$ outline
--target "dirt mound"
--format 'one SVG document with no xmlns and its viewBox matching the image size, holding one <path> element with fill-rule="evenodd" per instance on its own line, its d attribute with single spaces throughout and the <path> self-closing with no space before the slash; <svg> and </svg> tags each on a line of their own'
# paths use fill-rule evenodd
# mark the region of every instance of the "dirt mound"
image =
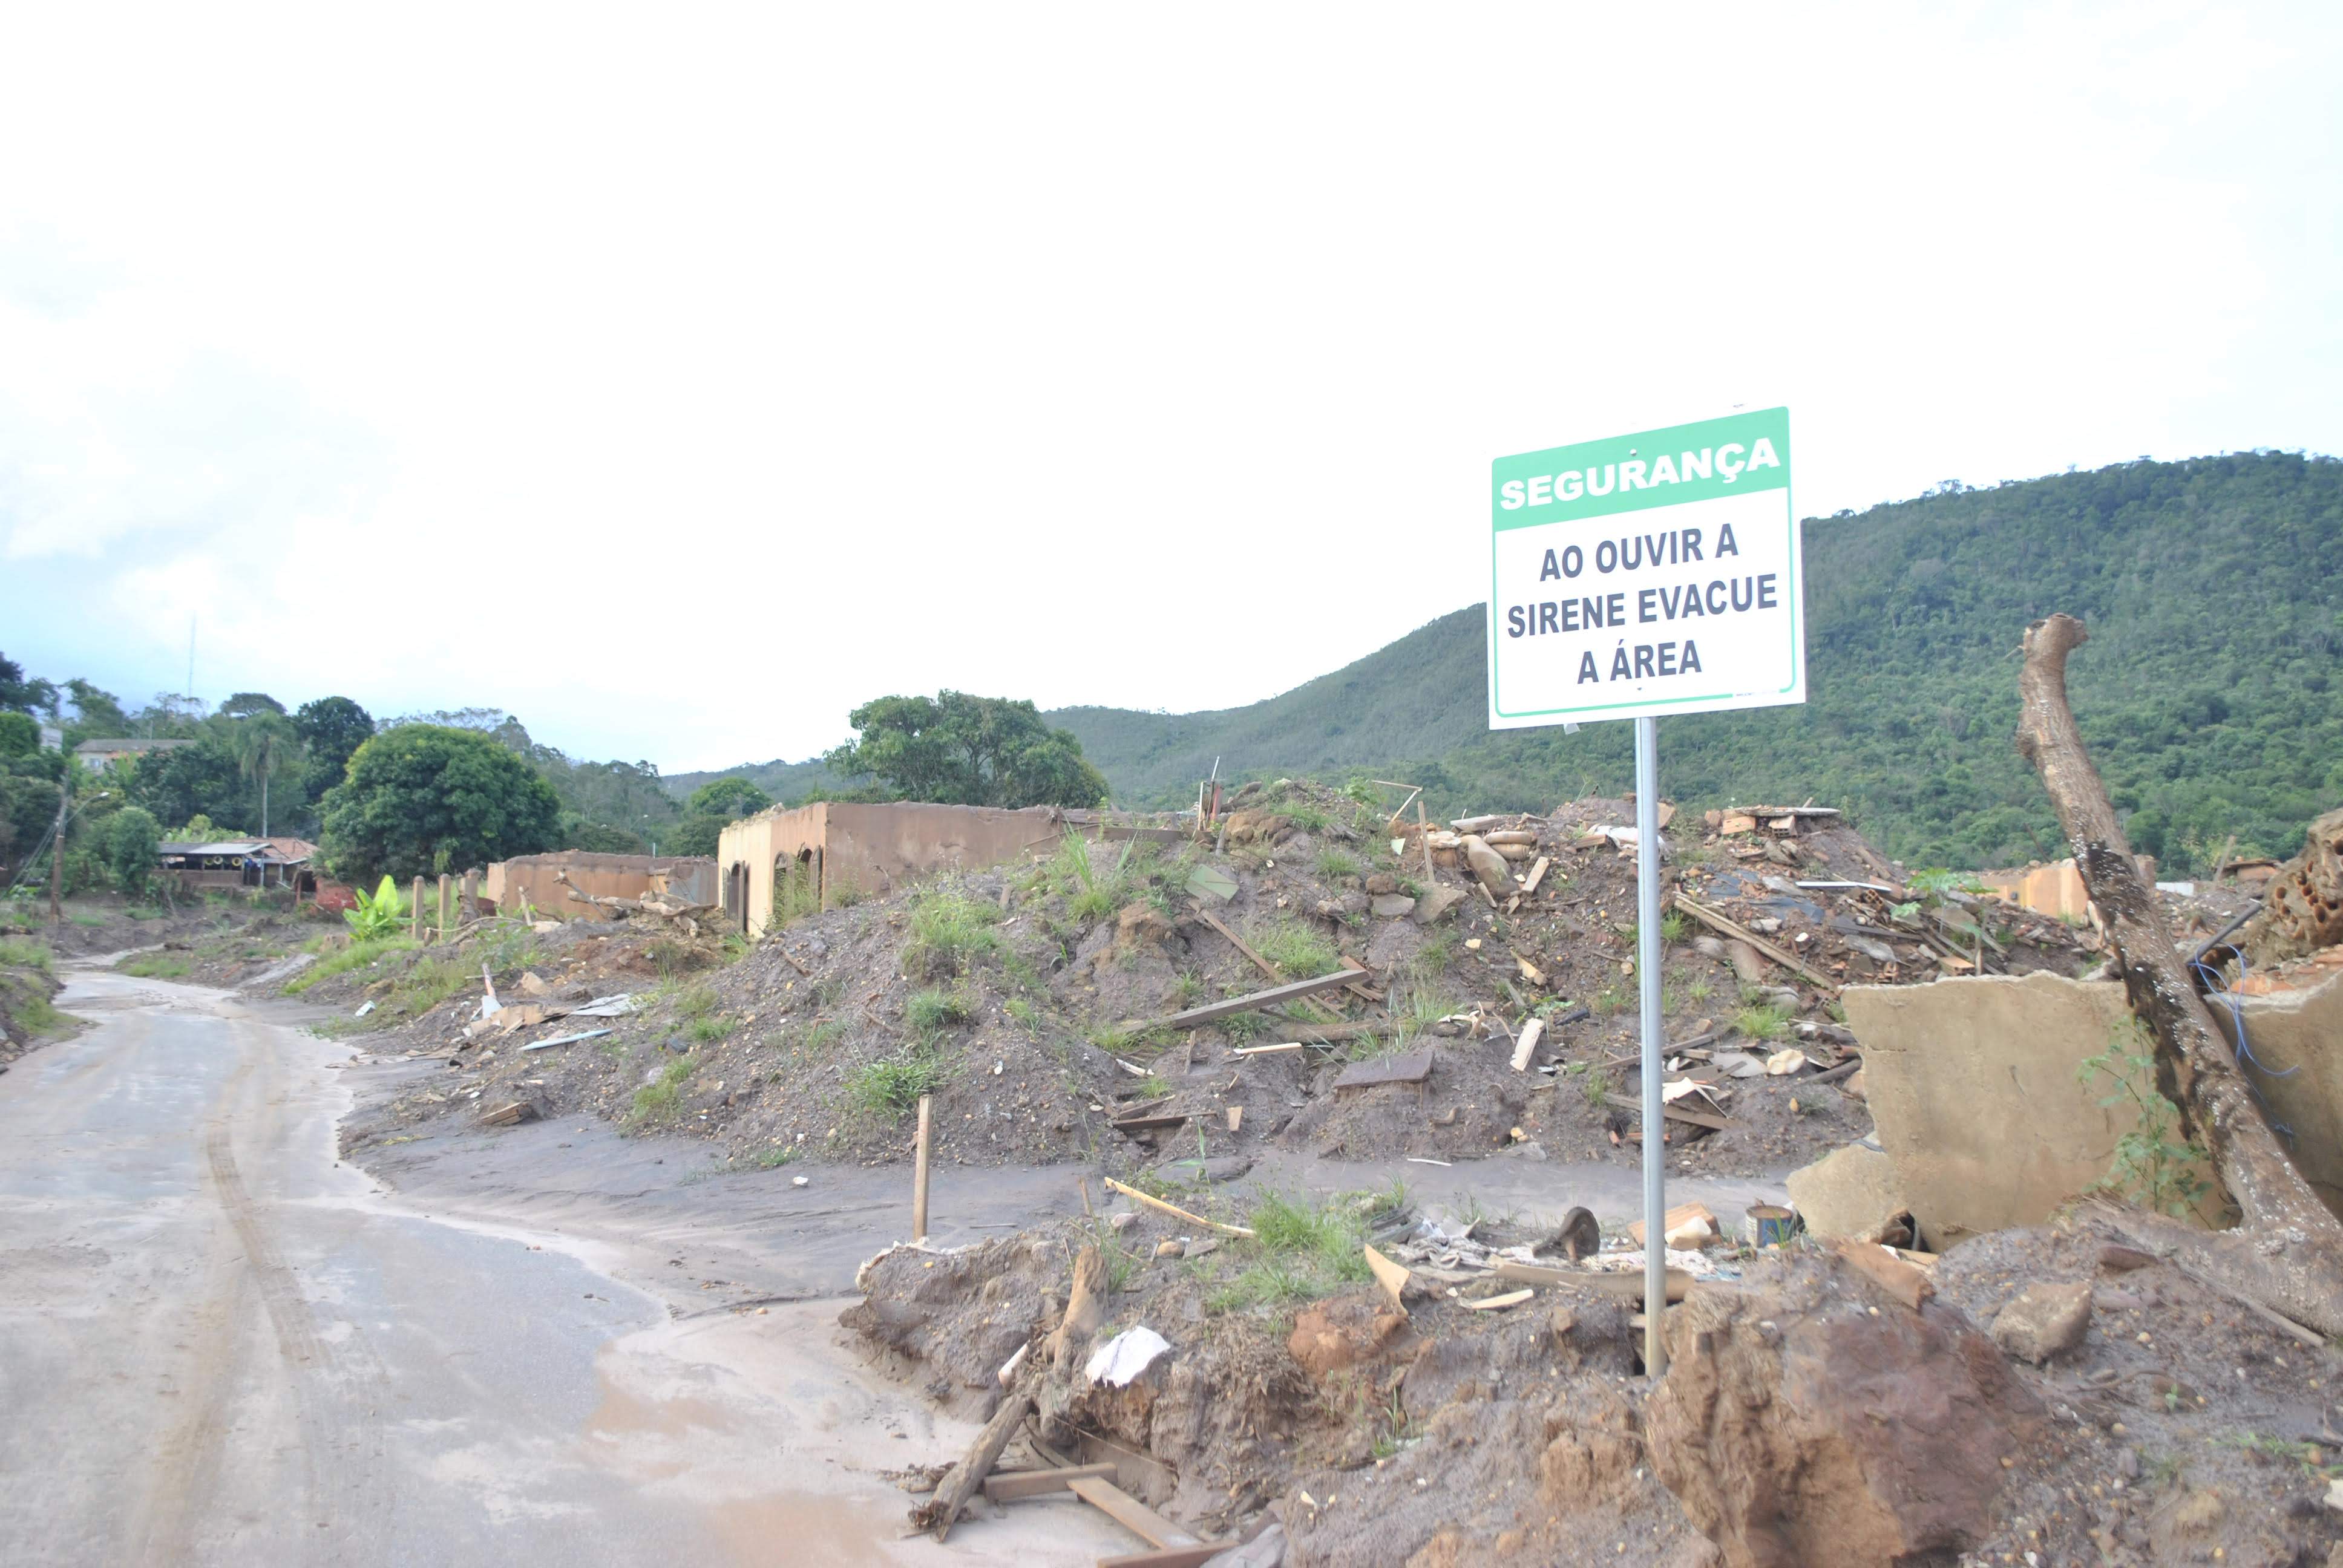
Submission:
<svg viewBox="0 0 2343 1568">
<path fill-rule="evenodd" d="M 1177 1154 L 1242 1157 L 1266 1141 L 1328 1156 L 1470 1159 L 1513 1147 L 1535 1159 L 1633 1162 L 1637 1157 L 1632 859 L 1597 828 L 1633 819 L 1623 800 L 1576 801 L 1547 816 L 1479 819 L 1475 835 L 1390 820 L 1383 809 L 1304 781 L 1248 788 L 1218 828 L 1183 842 L 1070 840 L 1024 864 L 958 875 L 799 919 L 755 943 L 688 943 L 639 919 L 519 941 L 488 932 L 457 952 L 382 956 L 373 969 L 312 982 L 312 1000 L 377 999 L 370 1022 L 397 1025 L 383 1050 L 444 1056 L 458 1078 L 409 1096 L 394 1122 L 528 1097 L 548 1114 L 585 1110 L 633 1125 L 689 1131 L 720 1143 L 736 1165 L 805 1157 L 882 1163 L 908 1157 L 910 1111 L 922 1092 L 933 1095 L 936 1156 L 947 1164 L 1088 1161 L 1129 1172 Z M 1886 898 L 1870 890 L 1777 888 L 1680 822 L 1670 878 L 1713 908 L 1768 929 L 1823 980 L 1714 941 L 1694 920 L 1670 913 L 1663 993 L 1674 1076 L 1703 1081 L 1664 1131 L 1676 1162 L 1690 1173 L 1740 1176 L 1780 1169 L 1863 1135 L 1868 1115 L 1815 1073 L 1853 1062 L 1830 1008 L 1831 976 L 1919 978 L 1959 959 L 1897 920 L 1936 917 L 1938 905 L 1862 907 L 1905 947 L 1875 962 L 1846 900 Z M 557 1020 L 498 1039 L 463 1038 L 483 942 L 500 990 L 534 964 L 550 986 L 636 990 L 643 1010 L 589 1040 L 528 1053 L 527 1045 L 578 1031 Z M 1181 1029 L 1162 1021 L 1184 1011 L 1342 970 L 1361 971 L 1342 989 Z M 1832 825 L 1775 846 L 1808 871 L 1864 870 L 1877 860 L 1848 827 Z M 2086 962 L 2081 941 L 2052 921 L 2037 955 L 2002 920 L 1986 963 Z M 1544 1035 L 1523 1070 L 1512 1068 L 1517 1037 L 1534 1020 Z M 1735 1076 L 1795 1045 L 1792 1071 Z M 435 993 L 410 974 L 459 982 Z"/>
<path fill-rule="evenodd" d="M 62 988 L 53 972 L 53 960 L 46 943 L 29 937 L 0 937 L 0 1070 L 32 1050 L 67 1036 L 75 1022 L 55 1010 L 51 1001 Z"/>
</svg>

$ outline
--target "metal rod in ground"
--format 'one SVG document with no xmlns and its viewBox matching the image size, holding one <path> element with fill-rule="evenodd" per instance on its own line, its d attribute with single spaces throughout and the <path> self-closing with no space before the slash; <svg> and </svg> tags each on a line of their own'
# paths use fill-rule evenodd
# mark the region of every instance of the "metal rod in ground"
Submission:
<svg viewBox="0 0 2343 1568">
<path fill-rule="evenodd" d="M 923 1242 L 927 1238 L 931 1112 L 931 1096 L 921 1095 L 918 1102 L 918 1118 L 915 1153 L 915 1182 L 912 1227 L 914 1242 Z"/>
<path fill-rule="evenodd" d="M 1645 1365 L 1648 1377 L 1658 1378 L 1664 1371 L 1665 1355 L 1661 1331 L 1666 1296 L 1664 1221 L 1664 1117 L 1662 1062 L 1663 1038 L 1659 870 L 1660 854 L 1657 801 L 1655 719 L 1646 717 L 1634 719 L 1634 739 L 1638 879 L 1637 953 L 1643 1114 L 1644 1218 L 1645 1240 Z"/>
</svg>

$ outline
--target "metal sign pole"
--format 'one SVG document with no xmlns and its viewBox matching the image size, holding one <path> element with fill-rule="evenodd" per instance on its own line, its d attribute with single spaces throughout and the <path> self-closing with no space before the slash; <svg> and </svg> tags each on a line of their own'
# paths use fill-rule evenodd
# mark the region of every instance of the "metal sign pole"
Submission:
<svg viewBox="0 0 2343 1568">
<path fill-rule="evenodd" d="M 1634 719 L 1634 737 L 1638 880 L 1637 965 L 1639 993 L 1645 1259 L 1645 1369 L 1654 1380 L 1665 1371 L 1665 1358 L 1660 1327 L 1665 1303 L 1664 1175 L 1664 1134 L 1662 1051 L 1663 1042 L 1658 821 L 1655 719 L 1642 716 Z"/>
</svg>

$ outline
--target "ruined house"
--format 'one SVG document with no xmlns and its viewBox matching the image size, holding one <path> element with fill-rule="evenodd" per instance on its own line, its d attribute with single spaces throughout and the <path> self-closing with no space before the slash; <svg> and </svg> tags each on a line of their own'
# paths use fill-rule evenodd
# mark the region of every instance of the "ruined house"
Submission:
<svg viewBox="0 0 2343 1568">
<path fill-rule="evenodd" d="M 639 899 L 654 894 L 677 896 L 695 904 L 716 902 L 716 862 L 707 858 L 614 854 L 574 849 L 508 859 L 488 866 L 479 887 L 478 899 L 503 913 L 518 913 L 526 906 L 536 913 L 564 919 L 609 919 L 609 911 L 570 899 L 561 877 L 580 891 L 600 898 Z"/>
<path fill-rule="evenodd" d="M 1045 807 L 1019 809 L 909 802 L 870 803 L 817 802 L 792 809 L 779 806 L 729 824 L 720 837 L 718 856 L 724 912 L 739 930 L 753 933 L 766 930 L 778 902 L 784 910 L 829 908 L 843 898 L 886 891 L 900 880 L 950 868 L 976 868 L 1001 863 L 1055 844 L 1073 815 Z"/>
</svg>

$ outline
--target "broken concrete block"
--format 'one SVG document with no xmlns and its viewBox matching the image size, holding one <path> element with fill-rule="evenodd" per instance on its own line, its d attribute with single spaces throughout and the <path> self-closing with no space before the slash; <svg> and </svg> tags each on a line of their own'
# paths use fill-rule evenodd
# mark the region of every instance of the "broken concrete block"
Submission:
<svg viewBox="0 0 2343 1568">
<path fill-rule="evenodd" d="M 2290 1150 L 2297 1166 L 2330 1209 L 2343 1216 L 2343 1054 L 2334 1048 L 2343 1038 L 2343 975 L 2336 975 L 2306 990 L 2287 990 L 2238 1000 L 2252 1055 L 2265 1070 L 2253 1078 L 2272 1118 L 2294 1131 Z"/>
<path fill-rule="evenodd" d="M 1416 903 L 1412 917 L 1418 925 L 1428 926 L 1434 924 L 1450 914 L 1455 907 L 1464 901 L 1465 894 L 1458 889 L 1443 885 L 1430 888 Z"/>
<path fill-rule="evenodd" d="M 1467 835 L 1463 840 L 1462 849 L 1468 866 L 1483 885 L 1493 896 L 1511 892 L 1511 874 L 1508 862 L 1479 837 Z"/>
<path fill-rule="evenodd" d="M 1397 920 L 1408 916 L 1415 909 L 1417 900 L 1403 894 L 1388 893 L 1373 897 L 1370 912 L 1378 920 Z"/>
<path fill-rule="evenodd" d="M 1903 1217 L 1909 1212 L 1894 1163 L 1884 1151 L 1858 1143 L 1840 1149 L 1789 1176 L 1785 1184 L 1807 1231 L 1821 1237 L 1842 1237 L 1875 1241 L 1902 1228 Z"/>
<path fill-rule="evenodd" d="M 2038 971 L 2023 976 L 1960 977 L 1909 987 L 1849 986 L 1841 998 L 1864 1055 L 1866 1104 L 1921 1234 L 1939 1251 L 1969 1234 L 2046 1221 L 2066 1201 L 2107 1176 L 2117 1142 L 2137 1123 L 2127 1100 L 2104 1105 L 2115 1087 L 2104 1075 L 2079 1081 L 2077 1069 L 2132 1027 L 2121 984 L 2077 981 Z"/>
<path fill-rule="evenodd" d="M 2091 1288 L 2087 1282 L 2036 1283 L 2028 1286 L 2001 1309 L 1990 1328 L 1993 1339 L 2006 1353 L 2039 1366 L 2054 1356 L 2079 1346 L 2087 1332 L 2092 1312 Z"/>
</svg>

